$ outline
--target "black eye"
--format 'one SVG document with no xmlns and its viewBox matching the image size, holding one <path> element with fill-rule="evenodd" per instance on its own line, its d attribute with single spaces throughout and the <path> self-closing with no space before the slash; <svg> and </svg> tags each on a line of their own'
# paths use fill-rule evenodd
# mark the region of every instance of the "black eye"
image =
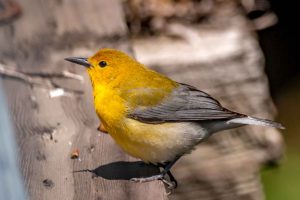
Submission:
<svg viewBox="0 0 300 200">
<path fill-rule="evenodd" d="M 103 67 L 107 66 L 107 63 L 104 61 L 100 61 L 99 64 L 99 66 L 103 68 Z"/>
</svg>

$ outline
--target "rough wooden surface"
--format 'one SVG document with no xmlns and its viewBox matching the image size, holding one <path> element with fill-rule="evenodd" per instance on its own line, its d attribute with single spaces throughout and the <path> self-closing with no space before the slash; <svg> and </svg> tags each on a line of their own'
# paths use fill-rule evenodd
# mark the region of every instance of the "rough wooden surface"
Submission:
<svg viewBox="0 0 300 200">
<path fill-rule="evenodd" d="M 108 135 L 97 132 L 96 128 L 99 123 L 92 106 L 92 95 L 89 81 L 84 70 L 64 61 L 63 57 L 74 56 L 91 56 L 97 49 L 105 47 L 113 47 L 130 52 L 130 46 L 127 36 L 127 31 L 120 1 L 94 0 L 87 2 L 77 0 L 71 1 L 49 1 L 23 0 L 19 2 L 23 15 L 18 19 L 0 27 L 0 59 L 2 66 L 12 67 L 27 74 L 35 73 L 40 75 L 31 76 L 35 81 L 43 84 L 29 84 L 24 80 L 2 75 L 3 82 L 15 129 L 21 160 L 21 167 L 29 197 L 34 200 L 49 199 L 137 199 L 166 199 L 166 193 L 163 184 L 159 181 L 142 184 L 131 182 L 127 179 L 137 176 L 143 176 L 155 173 L 156 169 L 143 165 L 126 155 L 119 149 Z M 84 76 L 84 82 L 67 78 L 51 76 L 51 73 L 61 73 L 64 69 Z M 63 88 L 65 92 L 63 96 L 50 98 L 50 92 L 58 88 Z M 71 153 L 75 149 L 79 149 L 79 159 L 70 159 Z"/>
<path fill-rule="evenodd" d="M 176 33 L 176 37 L 167 33 L 152 37 L 142 37 L 134 39 L 134 51 L 138 59 L 142 62 L 180 82 L 187 83 L 207 92 L 221 101 L 224 106 L 233 110 L 254 116 L 271 119 L 276 113 L 269 93 L 268 82 L 264 72 L 264 59 L 255 35 L 251 30 L 251 24 L 238 10 L 233 3 L 221 7 L 207 24 L 192 26 L 175 23 L 170 23 L 164 28 Z M 246 127 L 220 132 L 198 146 L 196 150 L 180 159 L 173 169 L 173 174 L 179 182 L 179 187 L 168 197 L 175 200 L 184 199 L 220 199 L 225 200 L 242 199 L 257 200 L 264 199 L 263 189 L 260 180 L 260 169 L 267 164 L 276 162 L 282 156 L 282 138 L 277 129 L 251 126 Z"/>
</svg>

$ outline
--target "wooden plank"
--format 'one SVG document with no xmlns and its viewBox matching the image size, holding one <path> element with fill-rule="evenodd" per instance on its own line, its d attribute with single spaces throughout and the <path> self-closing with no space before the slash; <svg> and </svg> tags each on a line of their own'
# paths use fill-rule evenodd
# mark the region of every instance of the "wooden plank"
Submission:
<svg viewBox="0 0 300 200">
<path fill-rule="evenodd" d="M 163 184 L 159 181 L 151 182 L 143 184 L 130 182 L 131 177 L 156 173 L 157 169 L 136 163 L 134 159 L 126 155 L 119 149 L 108 135 L 97 132 L 98 120 L 93 109 L 91 87 L 86 72 L 82 69 L 64 61 L 63 58 L 69 56 L 90 56 L 98 49 L 104 47 L 115 47 L 130 52 L 130 45 L 126 36 L 127 32 L 120 1 L 93 0 L 88 2 L 77 1 L 49 1 L 23 0 L 19 2 L 23 10 L 23 14 L 21 18 L 8 25 L 0 27 L 0 60 L 6 68 L 13 66 L 18 70 L 28 73 L 49 73 L 49 77 L 31 76 L 41 85 L 31 85 L 21 80 L 3 77 L 3 81 L 16 132 L 17 141 L 21 158 L 22 172 L 29 195 L 31 199 L 130 199 L 166 199 L 166 193 Z M 65 78 L 50 77 L 52 72 L 59 73 L 65 70 L 77 73 L 84 77 L 84 82 Z M 49 98 L 49 92 L 53 91 L 56 87 L 65 89 L 65 95 L 54 98 Z M 75 149 L 79 149 L 79 159 L 70 159 L 71 153 Z M 95 174 L 87 171 L 95 169 Z"/>
</svg>

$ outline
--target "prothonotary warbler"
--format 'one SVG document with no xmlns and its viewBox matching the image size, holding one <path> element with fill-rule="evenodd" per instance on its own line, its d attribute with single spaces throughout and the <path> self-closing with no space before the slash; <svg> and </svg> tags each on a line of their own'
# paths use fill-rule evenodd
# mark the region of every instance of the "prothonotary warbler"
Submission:
<svg viewBox="0 0 300 200">
<path fill-rule="evenodd" d="M 93 89 L 94 101 L 94 105 L 96 112 L 102 123 L 102 130 L 106 130 L 120 147 L 131 156 L 142 159 L 145 163 L 151 163 L 159 166 L 163 166 L 161 173 L 150 177 L 134 178 L 131 180 L 143 182 L 161 179 L 171 187 L 176 187 L 177 183 L 169 170 L 179 158 L 194 149 L 196 145 L 217 131 L 234 128 L 247 124 L 273 127 L 283 129 L 284 127 L 280 124 L 269 120 L 252 117 L 246 115 L 231 111 L 221 106 L 219 102 L 206 93 L 192 86 L 176 82 L 165 76 L 148 68 L 134 59 L 122 52 L 114 49 L 102 49 L 90 58 L 76 57 L 67 58 L 65 60 L 85 66 L 90 77 Z M 170 181 L 166 181 L 166 175 L 169 175 Z"/>
</svg>

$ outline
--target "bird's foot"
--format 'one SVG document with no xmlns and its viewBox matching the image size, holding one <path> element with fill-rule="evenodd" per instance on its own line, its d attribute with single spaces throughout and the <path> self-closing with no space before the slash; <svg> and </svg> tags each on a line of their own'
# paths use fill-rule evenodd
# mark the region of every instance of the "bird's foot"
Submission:
<svg viewBox="0 0 300 200">
<path fill-rule="evenodd" d="M 104 126 L 103 124 L 100 124 L 97 129 L 99 131 L 107 134 L 108 132 Z"/>
<path fill-rule="evenodd" d="M 166 182 L 164 183 L 168 185 L 168 189 L 172 190 L 176 188 L 177 188 L 178 184 L 177 181 L 170 171 L 167 172 L 167 173 L 170 179 L 170 181 L 164 180 L 168 182 Z"/>
<path fill-rule="evenodd" d="M 168 189 L 170 189 L 171 190 L 176 188 L 177 186 L 177 181 L 174 179 L 170 181 L 166 179 L 165 178 L 163 174 L 159 174 L 157 175 L 156 175 L 148 177 L 135 178 L 131 178 L 130 181 L 137 182 L 147 182 L 156 180 L 160 180 L 165 184 L 167 185 Z"/>
<path fill-rule="evenodd" d="M 147 182 L 157 180 L 162 180 L 164 178 L 163 174 L 160 174 L 156 175 L 148 177 L 135 178 L 131 178 L 130 181 L 137 182 Z"/>
<path fill-rule="evenodd" d="M 172 190 L 176 188 L 177 186 L 177 181 L 176 180 L 174 181 L 170 181 L 166 179 L 162 179 L 163 183 L 165 183 L 167 185 L 168 189 Z"/>
</svg>

